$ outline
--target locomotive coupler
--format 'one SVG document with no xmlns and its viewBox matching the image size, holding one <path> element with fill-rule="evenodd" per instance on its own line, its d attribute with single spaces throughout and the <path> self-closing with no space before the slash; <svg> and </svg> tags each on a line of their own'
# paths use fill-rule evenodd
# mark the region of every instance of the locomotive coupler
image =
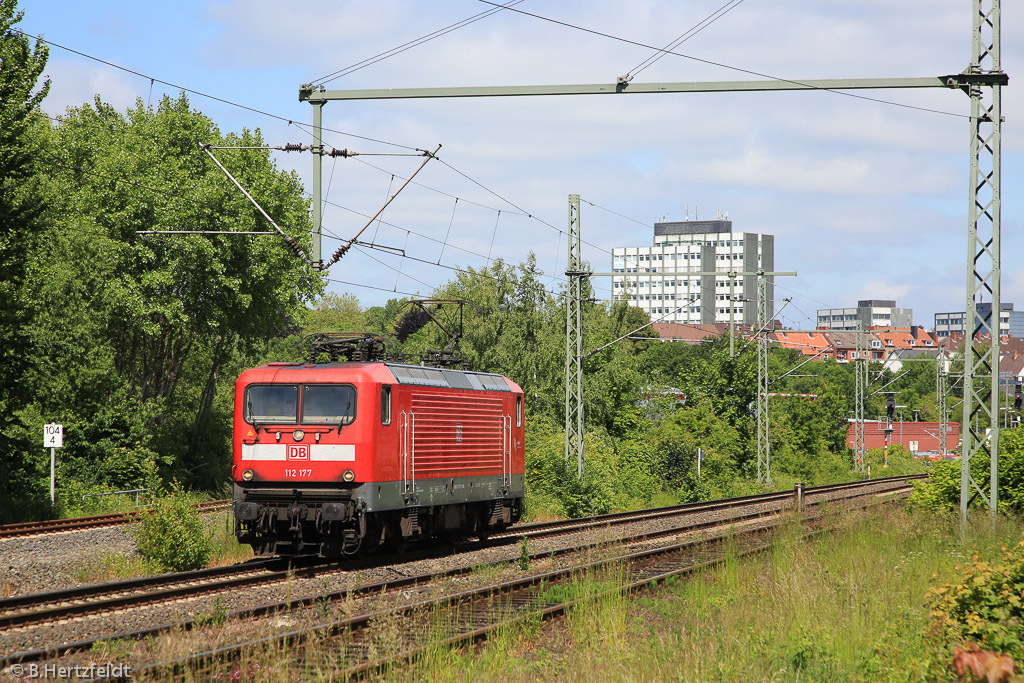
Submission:
<svg viewBox="0 0 1024 683">
<path fill-rule="evenodd" d="M 266 534 L 272 533 L 276 524 L 277 511 L 276 508 L 267 507 L 261 509 L 260 516 L 257 525 L 261 533 Z"/>
<path fill-rule="evenodd" d="M 294 504 L 288 508 L 288 514 L 290 523 L 289 527 L 289 531 L 294 532 L 301 532 L 301 525 L 307 509 L 304 505 Z"/>
</svg>

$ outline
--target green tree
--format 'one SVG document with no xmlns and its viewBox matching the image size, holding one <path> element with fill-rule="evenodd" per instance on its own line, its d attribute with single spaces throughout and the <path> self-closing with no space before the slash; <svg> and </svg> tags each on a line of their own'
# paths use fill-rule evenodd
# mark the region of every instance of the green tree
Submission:
<svg viewBox="0 0 1024 683">
<path fill-rule="evenodd" d="M 999 510 L 1006 512 L 1013 512 L 1017 514 L 1024 512 L 1024 427 L 1000 431 L 998 461 L 999 475 L 997 495 Z M 960 504 L 961 464 L 959 460 L 947 460 L 935 464 L 930 470 L 928 481 L 917 483 L 907 505 L 913 508 L 950 511 L 958 509 Z M 990 463 L 989 458 L 976 456 L 971 459 L 970 468 L 975 481 L 980 483 L 987 495 Z M 977 507 L 987 505 L 980 497 L 974 497 L 973 505 Z"/>
<path fill-rule="evenodd" d="M 17 9 L 17 0 L 0 0 L 0 454 L 0 498 L 5 502 L 0 508 L 0 520 L 12 519 L 22 514 L 36 514 L 45 489 L 43 474 L 43 455 L 37 430 L 31 435 L 16 429 L 17 414 L 25 408 L 29 398 L 24 389 L 24 376 L 31 366 L 32 347 L 24 326 L 31 315 L 24 291 L 29 271 L 29 257 L 36 249 L 45 226 L 41 218 L 45 205 L 39 181 L 39 144 L 33 133 L 44 121 L 38 107 L 49 90 L 49 79 L 38 84 L 49 54 L 47 47 L 37 40 L 35 45 L 15 28 L 25 14 Z"/>
<path fill-rule="evenodd" d="M 189 483 L 210 486 L 226 477 L 230 462 L 231 388 L 238 371 L 262 355 L 269 341 L 293 331 L 306 314 L 306 304 L 323 290 L 322 276 L 300 262 L 279 237 L 187 235 L 139 236 L 139 230 L 251 231 L 266 229 L 262 217 L 199 148 L 199 144 L 256 148 L 264 146 L 259 130 L 225 135 L 183 97 L 165 97 L 154 109 L 139 103 L 123 114 L 101 101 L 73 109 L 38 139 L 54 172 L 47 175 L 50 231 L 29 263 L 26 291 L 33 314 L 24 328 L 33 345 L 32 366 L 22 387 L 32 401 L 20 414 L 19 428 L 25 436 L 37 431 L 39 418 L 58 419 L 69 426 L 62 456 L 70 476 L 97 484 L 127 486 L 157 466 Z M 299 243 L 308 247 L 310 220 L 300 181 L 294 174 L 278 171 L 264 149 L 217 152 L 236 177 Z"/>
<path fill-rule="evenodd" d="M 310 314 L 308 322 L 304 329 L 304 333 L 321 332 L 355 332 L 368 331 L 368 314 L 361 308 L 358 297 L 350 293 L 327 293 L 316 302 Z"/>
</svg>

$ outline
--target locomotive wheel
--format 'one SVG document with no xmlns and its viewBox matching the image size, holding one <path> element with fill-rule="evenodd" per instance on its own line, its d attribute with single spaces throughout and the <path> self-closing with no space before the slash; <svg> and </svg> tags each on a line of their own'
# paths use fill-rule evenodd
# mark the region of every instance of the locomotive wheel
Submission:
<svg viewBox="0 0 1024 683">
<path fill-rule="evenodd" d="M 385 539 L 384 546 L 388 551 L 398 554 L 402 554 L 407 550 L 409 543 L 408 539 L 402 535 L 400 518 L 396 515 L 390 517 L 384 531 L 384 535 Z"/>
</svg>

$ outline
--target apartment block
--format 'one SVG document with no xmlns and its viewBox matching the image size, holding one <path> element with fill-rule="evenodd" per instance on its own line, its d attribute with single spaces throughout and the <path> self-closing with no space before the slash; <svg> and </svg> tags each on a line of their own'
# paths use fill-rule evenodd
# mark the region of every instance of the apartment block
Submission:
<svg viewBox="0 0 1024 683">
<path fill-rule="evenodd" d="M 1024 311 L 1014 311 L 1014 303 L 1001 303 L 999 317 L 999 329 L 1000 335 L 1009 335 L 1020 338 L 1024 336 Z M 950 336 L 954 334 L 966 335 L 966 312 L 952 312 L 950 313 L 936 313 L 934 317 L 934 331 L 939 336 Z M 976 309 L 980 317 L 987 322 L 991 321 L 992 309 L 992 302 L 981 302 L 976 304 Z"/>
<path fill-rule="evenodd" d="M 900 308 L 896 306 L 895 300 L 860 300 L 855 308 L 817 309 L 817 328 L 825 330 L 856 330 L 859 321 L 863 329 L 875 327 L 910 328 L 913 324 L 913 312 L 911 308 Z"/>
<path fill-rule="evenodd" d="M 757 270 L 771 272 L 774 268 L 774 235 L 734 232 L 731 220 L 718 219 L 655 223 L 652 246 L 619 247 L 612 250 L 613 298 L 641 308 L 656 322 L 703 324 L 728 323 L 731 317 L 734 323 L 752 325 L 757 321 Z M 768 297 L 774 299 L 773 281 L 769 276 Z"/>
</svg>

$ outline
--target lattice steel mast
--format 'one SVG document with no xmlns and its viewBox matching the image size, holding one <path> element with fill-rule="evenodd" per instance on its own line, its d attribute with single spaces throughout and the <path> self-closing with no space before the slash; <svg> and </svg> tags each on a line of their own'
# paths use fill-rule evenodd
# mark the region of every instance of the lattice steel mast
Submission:
<svg viewBox="0 0 1024 683">
<path fill-rule="evenodd" d="M 757 478 L 759 483 L 771 483 L 770 458 L 770 436 L 768 382 L 768 324 L 772 317 L 772 303 L 768 293 L 768 278 L 761 276 L 758 280 L 757 313 L 757 376 L 758 388 L 756 402 L 757 442 Z"/>
<path fill-rule="evenodd" d="M 866 457 L 864 411 L 865 395 L 868 384 L 868 361 L 867 357 L 865 332 L 862 320 L 857 322 L 857 327 L 855 335 L 855 353 L 856 357 L 854 361 L 855 381 L 855 395 L 854 399 L 855 419 L 855 471 L 866 474 Z"/>
<path fill-rule="evenodd" d="M 971 98 L 970 187 L 964 364 L 963 436 L 961 456 L 961 488 L 960 503 L 962 523 L 966 523 L 968 506 L 976 493 L 986 502 L 993 518 L 997 511 L 999 426 L 1000 272 L 1000 217 L 1001 86 L 1007 83 L 1006 74 L 1001 71 L 1000 46 L 1000 0 L 973 0 L 972 59 L 964 88 Z M 971 464 L 975 457 L 989 459 L 989 485 L 987 494 L 971 474 Z M 988 319 L 982 319 L 977 310 L 978 296 L 990 295 L 991 311 Z M 991 344 L 986 347 L 974 345 L 974 334 L 990 333 Z M 986 86 L 989 90 L 989 100 L 982 99 Z"/>
<path fill-rule="evenodd" d="M 584 281 L 591 274 L 584 270 L 581 254 L 580 219 L 580 196 L 572 193 L 569 197 L 569 231 L 568 244 L 566 308 L 565 427 L 565 456 L 568 461 L 576 459 L 579 480 L 584 478 L 584 422 L 582 361 L 583 353 L 583 335 L 582 314 Z"/>
</svg>

